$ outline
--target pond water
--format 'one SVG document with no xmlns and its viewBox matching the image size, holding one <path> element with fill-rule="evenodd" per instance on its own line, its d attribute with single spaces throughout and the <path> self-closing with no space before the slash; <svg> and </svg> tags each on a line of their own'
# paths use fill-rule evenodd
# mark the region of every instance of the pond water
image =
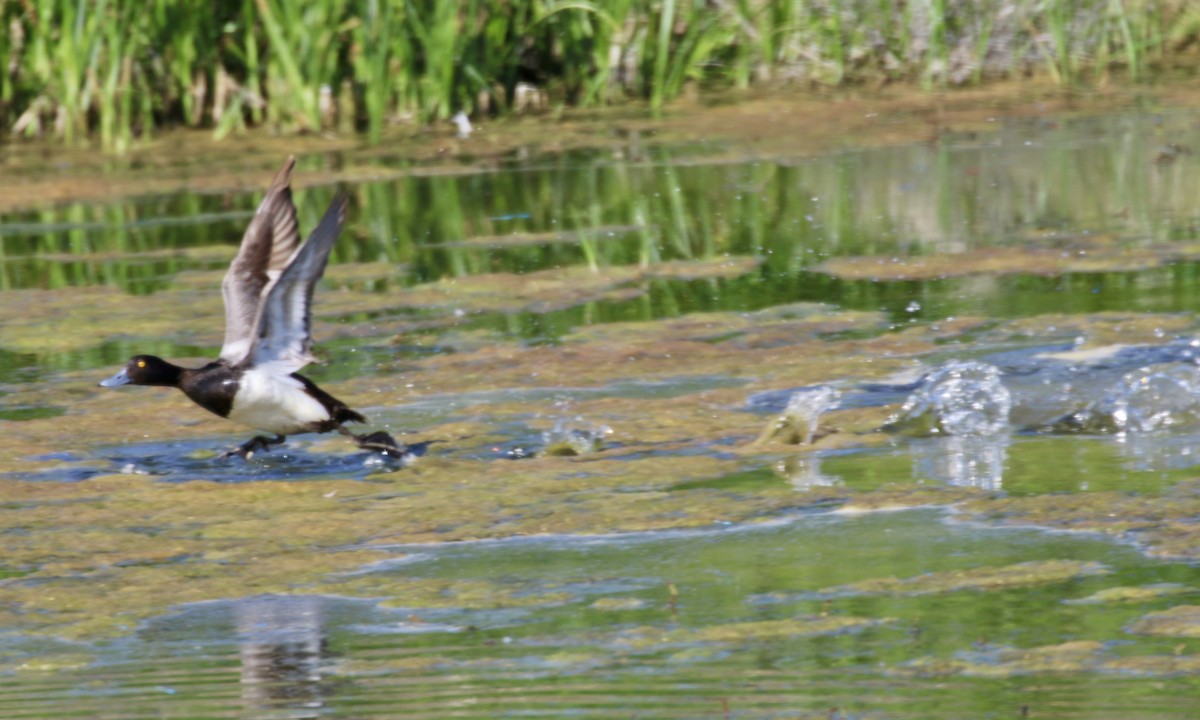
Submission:
<svg viewBox="0 0 1200 720">
<path fill-rule="evenodd" d="M 465 161 L 450 174 L 380 160 L 377 180 L 336 187 L 318 182 L 338 158 L 301 157 L 300 228 L 312 228 L 336 190 L 350 195 L 350 218 L 316 297 L 314 335 L 323 363 L 304 372 L 418 450 L 403 463 L 363 454 L 339 437 L 299 436 L 246 462 L 218 455 L 251 434 L 205 414 L 173 390 L 95 387 L 133 352 L 150 352 L 191 364 L 215 355 L 221 339 L 220 279 L 261 193 L 146 195 L 118 203 L 67 206 L 0 216 L 0 512 L 0 718 L 684 717 L 689 718 L 1193 718 L 1200 684 L 1200 456 L 1200 345 L 1194 311 L 1200 304 L 1200 111 L 1174 110 L 1073 118 L 996 119 L 991 127 L 904 145 L 732 158 L 720 142 L 679 145 L 636 136 L 618 147 Z"/>
</svg>

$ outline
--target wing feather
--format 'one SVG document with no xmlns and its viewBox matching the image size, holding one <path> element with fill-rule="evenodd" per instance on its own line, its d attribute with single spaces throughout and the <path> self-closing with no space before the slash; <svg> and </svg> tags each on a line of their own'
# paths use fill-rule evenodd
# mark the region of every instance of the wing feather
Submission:
<svg viewBox="0 0 1200 720">
<path fill-rule="evenodd" d="M 241 246 L 222 282 L 226 314 L 225 335 L 220 357 L 234 363 L 244 360 L 248 355 L 255 336 L 256 322 L 268 285 L 280 276 L 299 244 L 297 216 L 290 185 L 295 158 L 290 156 L 274 179 L 245 232 Z"/>
<path fill-rule="evenodd" d="M 306 241 L 295 253 L 280 275 L 268 284 L 255 323 L 256 332 L 248 353 L 249 360 L 255 367 L 270 366 L 273 371 L 286 374 L 295 372 L 314 360 L 311 354 L 311 311 L 313 290 L 316 283 L 322 276 L 332 248 L 339 234 L 344 221 L 347 204 L 345 197 L 337 197 L 332 203 L 320 222 Z"/>
</svg>

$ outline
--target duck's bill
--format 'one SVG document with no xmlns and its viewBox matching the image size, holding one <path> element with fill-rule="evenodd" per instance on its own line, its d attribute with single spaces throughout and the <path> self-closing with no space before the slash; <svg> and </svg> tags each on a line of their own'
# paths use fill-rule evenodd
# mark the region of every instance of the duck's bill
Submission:
<svg viewBox="0 0 1200 720">
<path fill-rule="evenodd" d="M 123 369 L 111 377 L 110 377 L 100 382 L 99 385 L 105 387 L 117 387 L 129 383 L 130 380 L 125 370 Z"/>
</svg>

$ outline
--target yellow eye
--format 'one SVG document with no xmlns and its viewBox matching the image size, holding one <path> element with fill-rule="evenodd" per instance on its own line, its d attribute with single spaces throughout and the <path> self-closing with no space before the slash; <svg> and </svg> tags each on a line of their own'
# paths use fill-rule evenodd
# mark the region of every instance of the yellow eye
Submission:
<svg viewBox="0 0 1200 720">
<path fill-rule="evenodd" d="M 136 364 L 137 364 L 137 367 L 142 368 L 146 367 L 146 362 L 143 360 L 138 360 Z"/>
</svg>

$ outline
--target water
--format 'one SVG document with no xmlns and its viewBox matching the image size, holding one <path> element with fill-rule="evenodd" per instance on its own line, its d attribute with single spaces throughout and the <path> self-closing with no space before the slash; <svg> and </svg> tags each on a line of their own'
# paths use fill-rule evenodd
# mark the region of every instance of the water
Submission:
<svg viewBox="0 0 1200 720">
<path fill-rule="evenodd" d="M 1060 717 L 1094 717 L 1137 708 L 1156 717 L 1187 717 L 1195 681 L 1183 676 L 1144 678 L 1117 665 L 1130 648 L 1094 649 L 1082 663 L 1047 674 L 1009 669 L 982 658 L 1003 648 L 1111 640 L 1113 630 L 1164 599 L 1138 606 L 1067 604 L 1060 597 L 1084 598 L 1103 586 L 1191 582 L 1191 572 L 1097 540 L 1022 530 L 980 533 L 926 511 L 855 518 L 809 517 L 754 528 L 580 539 L 549 537 L 418 550 L 418 558 L 383 572 L 415 577 L 464 580 L 497 578 L 518 592 L 556 594 L 556 602 L 516 610 L 388 608 L 332 597 L 265 596 L 187 606 L 145 625 L 133 638 L 104 647 L 104 662 L 45 675 L 10 678 L 0 698 L 8 717 L 92 717 L 104 711 L 124 717 L 222 715 L 235 706 L 255 717 L 484 717 L 537 715 L 603 717 L 636 712 L 655 717 L 721 717 L 726 706 L 737 717 L 777 717 L 836 712 L 848 717 L 950 717 L 1019 715 L 1021 706 Z M 999 566 L 1062 557 L 1105 563 L 1112 574 L 1055 585 L 982 594 L 973 590 L 894 598 L 851 593 L 824 599 L 811 591 L 869 578 L 880 572 L 910 575 L 941 567 Z M 689 636 L 691 630 L 821 616 L 887 616 L 884 622 L 845 632 L 717 639 Z M 978 663 L 973 671 L 943 673 L 927 668 L 931 659 Z"/>
<path fill-rule="evenodd" d="M 78 205 L 0 217 L 0 529 L 6 544 L 0 567 L 0 718 L 714 717 L 731 718 L 1193 717 L 1200 661 L 1194 624 L 1164 625 L 1162 613 L 1198 602 L 1195 366 L 1197 154 L 1158 159 L 1163 139 L 1200 148 L 1193 111 L 1054 120 L 1002 120 L 983 133 L 943 133 L 936 142 L 732 161 L 703 146 L 647 145 L 631 160 L 598 151 L 504 159 L 485 171 L 351 184 L 352 215 L 316 299 L 316 350 L 327 362 L 304 372 L 423 454 L 410 464 L 380 462 L 337 437 L 301 436 L 244 464 L 217 456 L 250 436 L 160 388 L 103 391 L 94 385 L 136 351 L 194 360 L 214 355 L 222 337 L 219 281 L 258 194 L 154 196 L 108 205 Z M 297 192 L 302 230 L 312 227 L 334 190 L 320 185 Z"/>
<path fill-rule="evenodd" d="M 998 367 L 975 361 L 952 361 L 936 369 L 923 379 L 919 388 L 906 400 L 893 424 L 898 425 L 928 426 L 930 431 L 955 436 L 975 436 L 990 437 L 1004 434 L 1007 428 L 1012 401 L 1010 392 L 1003 382 Z"/>
</svg>

